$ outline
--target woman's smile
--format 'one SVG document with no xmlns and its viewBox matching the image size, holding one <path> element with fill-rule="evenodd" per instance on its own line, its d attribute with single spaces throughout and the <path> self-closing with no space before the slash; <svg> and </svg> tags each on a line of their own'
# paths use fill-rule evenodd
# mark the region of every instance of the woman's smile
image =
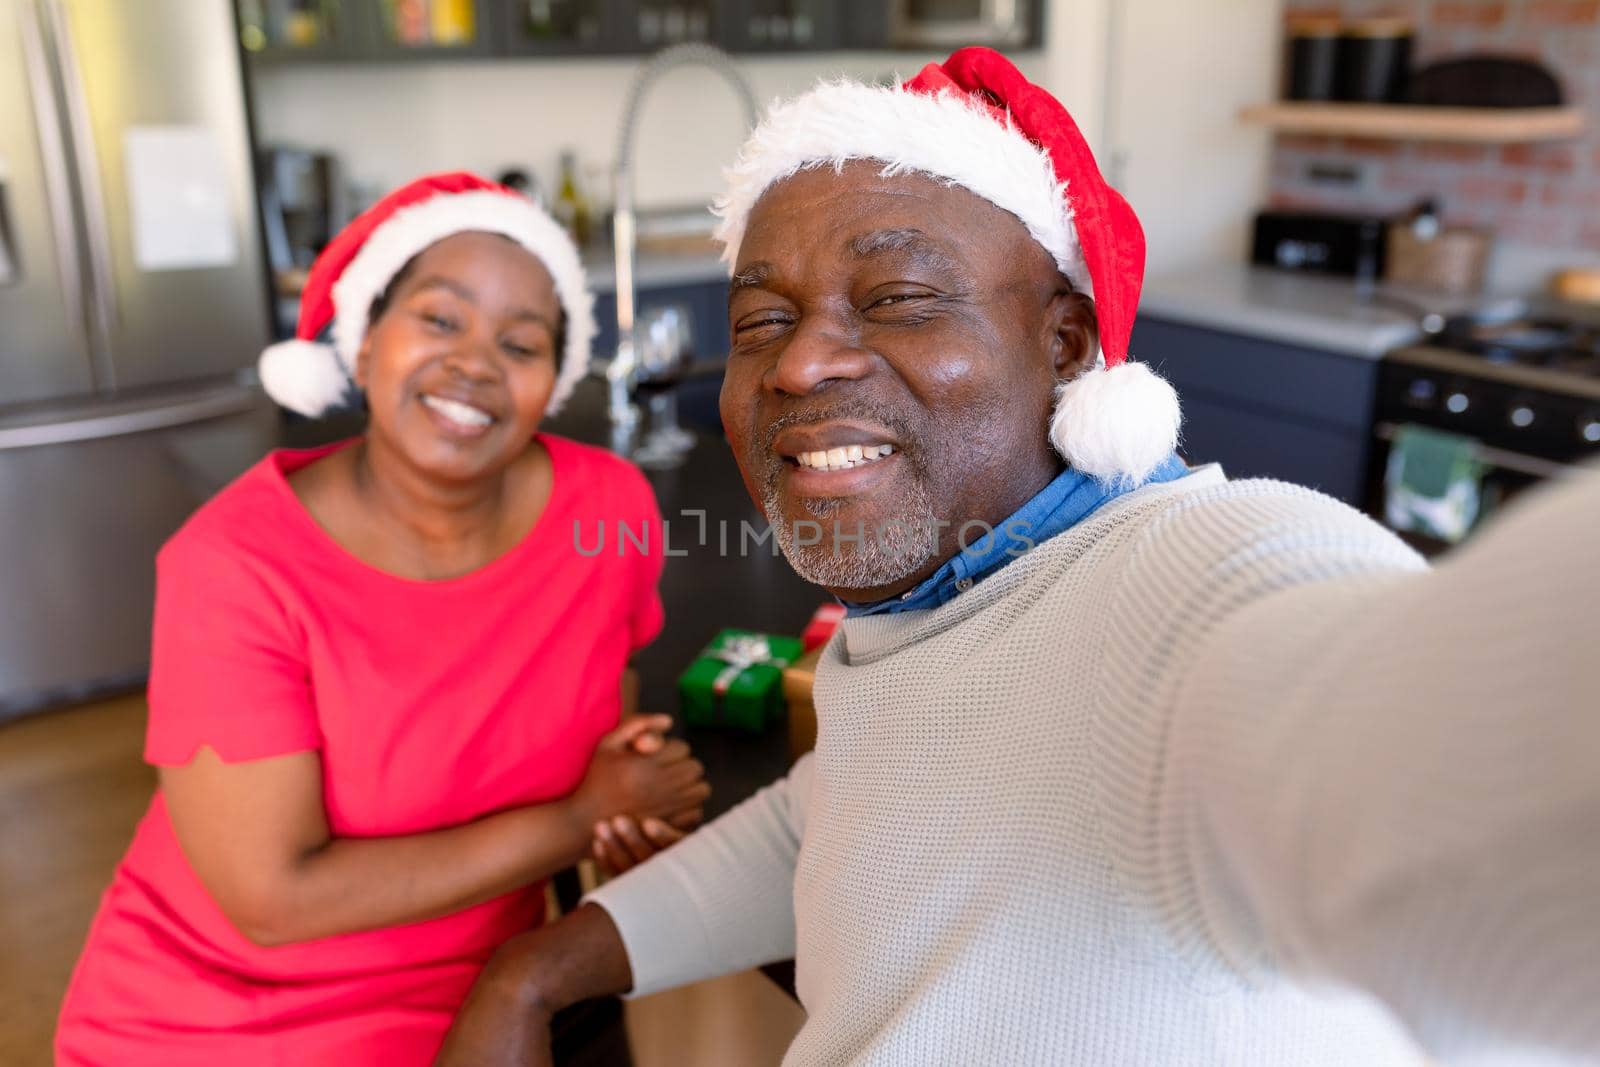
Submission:
<svg viewBox="0 0 1600 1067">
<path fill-rule="evenodd" d="M 448 436 L 464 439 L 476 439 L 487 433 L 498 420 L 488 411 L 464 400 L 449 397 L 435 393 L 423 393 L 420 397 L 421 404 L 426 409 L 435 425 Z"/>
</svg>

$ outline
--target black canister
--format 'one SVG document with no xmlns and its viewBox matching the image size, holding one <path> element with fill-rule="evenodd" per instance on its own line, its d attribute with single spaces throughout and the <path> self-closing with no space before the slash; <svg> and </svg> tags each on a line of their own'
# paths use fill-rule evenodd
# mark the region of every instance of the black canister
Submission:
<svg viewBox="0 0 1600 1067">
<path fill-rule="evenodd" d="M 1409 75 L 1413 38 L 1413 26 L 1406 18 L 1377 17 L 1350 20 L 1345 23 L 1339 45 L 1335 96 L 1342 101 L 1369 103 L 1397 103 L 1405 99 Z"/>
<path fill-rule="evenodd" d="M 1341 23 L 1336 16 L 1300 16 L 1290 18 L 1287 23 L 1286 99 L 1302 101 L 1325 101 L 1335 99 L 1336 75 L 1341 44 Z"/>
</svg>

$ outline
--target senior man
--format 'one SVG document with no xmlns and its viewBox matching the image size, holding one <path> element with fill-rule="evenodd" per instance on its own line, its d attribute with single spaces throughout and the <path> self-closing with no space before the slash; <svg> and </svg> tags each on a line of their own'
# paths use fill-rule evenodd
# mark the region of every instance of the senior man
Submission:
<svg viewBox="0 0 1600 1067">
<path fill-rule="evenodd" d="M 818 746 L 782 782 L 596 892 L 574 915 L 506 946 L 488 969 L 443 1052 L 444 1064 L 545 1063 L 549 1014 L 587 995 L 656 990 L 794 955 L 806 1021 L 785 1063 L 900 1065 L 1418 1064 L 1422 1046 L 1455 1062 L 1567 1062 L 1600 1054 L 1600 693 L 1600 573 L 1592 548 L 1600 517 L 1600 477 L 1543 497 L 1436 570 L 1354 510 L 1305 489 L 1186 468 L 1176 458 L 1177 401 L 1165 383 L 1125 357 L 1142 273 L 1143 239 L 1131 210 L 1104 182 L 1067 112 L 996 53 L 966 48 L 899 88 L 831 83 L 773 110 L 744 147 L 720 210 L 733 279 L 723 420 L 745 479 L 796 570 L 851 605 L 817 672 Z"/>
</svg>

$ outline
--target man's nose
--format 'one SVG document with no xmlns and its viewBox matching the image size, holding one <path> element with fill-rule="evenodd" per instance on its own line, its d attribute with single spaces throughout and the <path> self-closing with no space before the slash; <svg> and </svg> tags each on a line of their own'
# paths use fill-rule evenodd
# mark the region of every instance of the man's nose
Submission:
<svg viewBox="0 0 1600 1067">
<path fill-rule="evenodd" d="M 805 395 L 832 380 L 857 380 L 865 376 L 870 367 L 870 354 L 861 346 L 858 334 L 825 316 L 805 316 L 766 374 L 765 387 L 789 395 Z"/>
</svg>

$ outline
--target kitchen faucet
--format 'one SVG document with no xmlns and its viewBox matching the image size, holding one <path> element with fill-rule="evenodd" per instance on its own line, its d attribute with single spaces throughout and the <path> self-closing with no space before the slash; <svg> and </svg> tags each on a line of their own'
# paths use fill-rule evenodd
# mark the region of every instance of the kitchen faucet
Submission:
<svg viewBox="0 0 1600 1067">
<path fill-rule="evenodd" d="M 753 90 L 726 52 L 707 44 L 693 43 L 671 46 L 655 54 L 640 67 L 630 87 L 623 115 L 612 178 L 614 199 L 613 236 L 615 263 L 615 297 L 618 340 L 616 353 L 604 371 L 608 386 L 608 412 L 613 450 L 627 454 L 641 415 L 633 400 L 641 363 L 635 337 L 636 288 L 635 273 L 637 238 L 632 175 L 634 142 L 646 95 L 665 73 L 687 66 L 705 66 L 721 74 L 733 88 L 745 110 L 747 124 L 753 128 L 758 115 Z"/>
</svg>

